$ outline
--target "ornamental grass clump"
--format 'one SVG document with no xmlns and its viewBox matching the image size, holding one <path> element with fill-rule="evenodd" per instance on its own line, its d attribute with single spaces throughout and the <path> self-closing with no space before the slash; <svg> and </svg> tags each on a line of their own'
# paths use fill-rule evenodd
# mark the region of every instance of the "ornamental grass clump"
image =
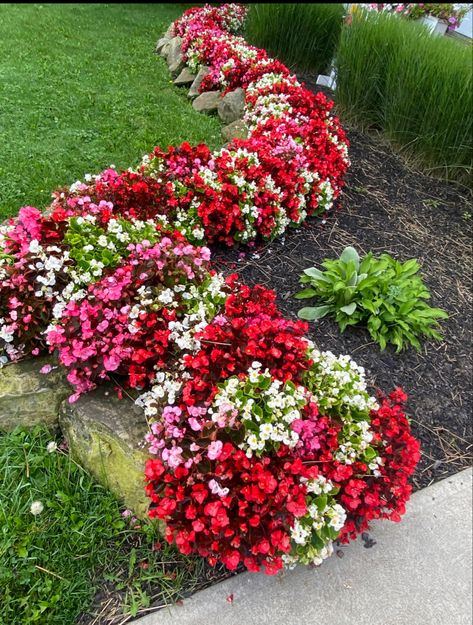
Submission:
<svg viewBox="0 0 473 625">
<path fill-rule="evenodd" d="M 322 264 L 325 272 L 314 267 L 305 270 L 300 282 L 308 286 L 294 296 L 299 299 L 316 299 L 321 305 L 301 308 L 298 314 L 300 318 L 313 321 L 328 315 L 333 315 L 343 333 L 348 326 L 360 324 L 366 325 L 372 337 L 384 351 L 388 343 L 393 344 L 398 352 L 410 344 L 420 351 L 421 347 L 420 338 L 442 339 L 437 319 L 448 318 L 447 313 L 439 308 L 432 308 L 426 302 L 431 295 L 418 274 L 420 268 L 417 260 L 413 258 L 402 264 L 386 253 L 377 258 L 370 252 L 361 261 L 355 249 L 347 246 L 338 260 L 326 259 Z"/>
<path fill-rule="evenodd" d="M 344 26 L 336 59 L 337 71 L 337 103 L 347 116 L 362 127 L 381 130 L 396 148 L 415 164 L 435 175 L 470 185 L 473 165 L 473 131 L 471 111 L 473 107 L 473 79 L 471 49 L 449 37 L 433 36 L 425 26 L 387 14 L 359 10 L 353 14 L 351 24 Z"/>
<path fill-rule="evenodd" d="M 336 50 L 343 22 L 344 12 L 343 4 L 339 3 L 329 4 L 269 4 L 250 4 L 245 31 L 249 42 L 266 49 L 270 54 L 299 69 L 312 70 L 321 74 L 326 74 Z"/>
</svg>

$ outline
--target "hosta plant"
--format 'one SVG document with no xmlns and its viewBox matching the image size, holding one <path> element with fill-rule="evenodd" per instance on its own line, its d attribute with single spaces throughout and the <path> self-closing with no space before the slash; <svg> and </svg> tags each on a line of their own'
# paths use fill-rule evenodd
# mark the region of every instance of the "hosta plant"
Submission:
<svg viewBox="0 0 473 625">
<path fill-rule="evenodd" d="M 376 257 L 370 252 L 361 260 L 356 250 L 352 247 L 346 247 L 338 260 L 325 259 L 322 265 L 325 271 L 313 267 L 305 270 L 299 282 L 308 286 L 294 296 L 299 299 L 314 298 L 320 305 L 302 308 L 297 315 L 301 318 L 311 321 L 324 317 L 329 314 L 334 316 L 342 332 L 350 325 L 362 324 L 366 325 L 373 339 L 384 350 L 389 342 L 393 344 L 398 352 L 410 344 L 419 350 L 421 337 L 441 340 L 438 319 L 448 317 L 447 313 L 439 308 L 432 308 L 426 302 L 430 297 L 430 293 L 419 275 L 419 263 L 415 258 L 401 263 L 386 253 Z"/>
</svg>

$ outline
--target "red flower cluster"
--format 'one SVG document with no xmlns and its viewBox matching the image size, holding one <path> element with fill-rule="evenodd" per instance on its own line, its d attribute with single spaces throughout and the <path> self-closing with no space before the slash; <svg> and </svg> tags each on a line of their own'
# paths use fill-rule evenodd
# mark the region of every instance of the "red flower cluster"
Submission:
<svg viewBox="0 0 473 625">
<path fill-rule="evenodd" d="M 381 476 L 377 478 L 369 477 L 363 480 L 349 479 L 345 487 L 345 494 L 341 499 L 350 511 L 347 522 L 341 534 L 341 540 L 347 542 L 349 537 L 355 537 L 356 533 L 366 530 L 370 521 L 374 519 L 389 519 L 398 523 L 405 512 L 405 506 L 411 495 L 412 487 L 408 482 L 420 458 L 420 443 L 411 433 L 409 423 L 402 405 L 407 400 L 407 396 L 399 387 L 386 398 L 382 398 L 382 406 L 372 415 L 371 425 L 380 442 L 379 451 L 382 462 L 380 468 Z"/>
<path fill-rule="evenodd" d="M 306 357 L 308 344 L 303 335 L 307 330 L 307 323 L 300 321 L 295 322 L 285 319 L 275 305 L 275 292 L 258 285 L 252 288 L 238 283 L 234 274 L 225 280 L 234 292 L 226 300 L 224 309 L 220 315 L 196 335 L 202 346 L 197 353 L 184 356 L 183 363 L 192 376 L 184 386 L 183 397 L 190 405 L 206 398 L 214 385 L 230 377 L 247 371 L 252 362 L 257 361 L 275 377 L 283 381 L 290 379 L 300 382 L 302 373 L 312 364 Z"/>
<path fill-rule="evenodd" d="M 244 453 L 228 441 L 223 446 L 217 461 L 203 461 L 188 468 L 180 466 L 171 472 L 160 460 L 149 460 L 146 467 L 146 476 L 149 481 L 146 491 L 152 502 L 150 512 L 150 518 L 160 518 L 166 522 L 166 539 L 170 542 L 175 542 L 180 551 L 185 554 L 196 553 L 207 558 L 211 564 L 221 561 L 232 571 L 242 562 L 248 570 L 257 572 L 264 566 L 266 574 L 275 574 L 282 566 L 282 555 L 290 551 L 290 535 L 288 530 L 293 518 L 304 515 L 306 511 L 305 495 L 306 491 L 300 479 L 316 475 L 318 469 L 305 467 L 299 459 L 291 459 L 283 446 L 274 458 L 248 459 Z M 221 484 L 229 494 L 221 496 L 212 492 L 208 482 Z"/>
</svg>

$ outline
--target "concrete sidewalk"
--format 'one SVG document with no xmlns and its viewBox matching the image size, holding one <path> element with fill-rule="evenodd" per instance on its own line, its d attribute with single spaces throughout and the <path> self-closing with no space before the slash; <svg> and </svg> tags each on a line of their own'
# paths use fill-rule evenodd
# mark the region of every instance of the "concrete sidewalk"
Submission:
<svg viewBox="0 0 473 625">
<path fill-rule="evenodd" d="M 134 622 L 138 625 L 470 625 L 472 621 L 472 526 L 471 517 L 472 495 L 472 473 L 469 469 L 414 494 L 402 522 L 397 525 L 388 521 L 375 523 L 369 536 L 377 542 L 372 548 L 364 548 L 361 540 L 342 548 L 343 559 L 335 555 L 316 570 L 302 567 L 275 577 L 251 574 L 243 574 L 195 594 L 181 605 L 156 612 Z M 232 595 L 233 603 L 227 600 Z"/>
</svg>

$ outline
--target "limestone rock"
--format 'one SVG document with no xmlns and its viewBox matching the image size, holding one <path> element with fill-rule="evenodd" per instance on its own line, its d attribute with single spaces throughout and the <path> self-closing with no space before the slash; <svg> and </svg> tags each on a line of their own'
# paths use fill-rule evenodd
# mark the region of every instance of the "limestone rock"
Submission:
<svg viewBox="0 0 473 625">
<path fill-rule="evenodd" d="M 188 93 L 188 97 L 193 98 L 199 96 L 199 89 L 202 82 L 204 78 L 209 72 L 210 68 L 206 66 L 201 66 L 197 75 L 193 83 L 192 84 Z"/>
<path fill-rule="evenodd" d="M 194 109 L 198 112 L 205 113 L 210 113 L 217 110 L 221 98 L 220 91 L 209 91 L 201 94 L 193 101 L 192 105 Z"/>
<path fill-rule="evenodd" d="M 187 67 L 184 67 L 184 68 L 177 77 L 174 81 L 174 84 L 178 86 L 184 86 L 193 83 L 196 77 Z"/>
<path fill-rule="evenodd" d="M 174 25 L 175 24 L 171 23 L 164 35 L 165 38 L 172 39 L 174 36 Z"/>
<path fill-rule="evenodd" d="M 242 88 L 238 88 L 233 91 L 227 93 L 220 102 L 218 108 L 218 114 L 224 123 L 228 124 L 242 117 L 244 112 L 245 98 L 245 93 Z"/>
<path fill-rule="evenodd" d="M 249 130 L 245 123 L 241 119 L 237 119 L 226 126 L 222 128 L 221 132 L 224 139 L 228 142 L 235 138 L 242 139 L 247 139 L 249 135 Z"/>
<path fill-rule="evenodd" d="M 170 40 L 167 40 L 167 41 L 163 46 L 161 50 L 160 55 L 161 56 L 165 59 L 167 58 L 167 55 L 169 50 L 170 44 Z"/>
<path fill-rule="evenodd" d="M 170 42 L 170 39 L 166 37 L 161 37 L 157 42 L 155 49 L 155 52 L 164 56 L 166 55 L 163 52 L 164 47 Z"/>
<path fill-rule="evenodd" d="M 169 71 L 173 74 L 177 74 L 183 69 L 184 65 L 182 58 L 182 38 L 178 37 L 175 37 L 169 41 L 166 59 L 169 67 Z"/>
<path fill-rule="evenodd" d="M 50 427 L 57 427 L 60 406 L 63 400 L 71 394 L 72 390 L 66 379 L 66 375 L 63 369 L 59 367 L 52 357 L 44 357 L 27 359 L 18 363 L 6 365 L 0 369 L 0 430 L 7 431 L 13 429 L 17 426 L 30 427 L 39 424 L 44 424 Z M 51 365 L 53 368 L 49 374 L 40 373 L 40 369 L 46 365 Z"/>
<path fill-rule="evenodd" d="M 60 412 L 59 423 L 75 459 L 104 486 L 110 490 L 117 496 L 138 516 L 145 519 L 149 501 L 144 492 L 144 469 L 146 460 L 149 456 L 143 444 L 144 437 L 148 430 L 146 419 L 142 410 L 129 399 L 119 400 L 112 388 L 102 387 L 83 396 L 74 404 L 63 402 Z"/>
</svg>

